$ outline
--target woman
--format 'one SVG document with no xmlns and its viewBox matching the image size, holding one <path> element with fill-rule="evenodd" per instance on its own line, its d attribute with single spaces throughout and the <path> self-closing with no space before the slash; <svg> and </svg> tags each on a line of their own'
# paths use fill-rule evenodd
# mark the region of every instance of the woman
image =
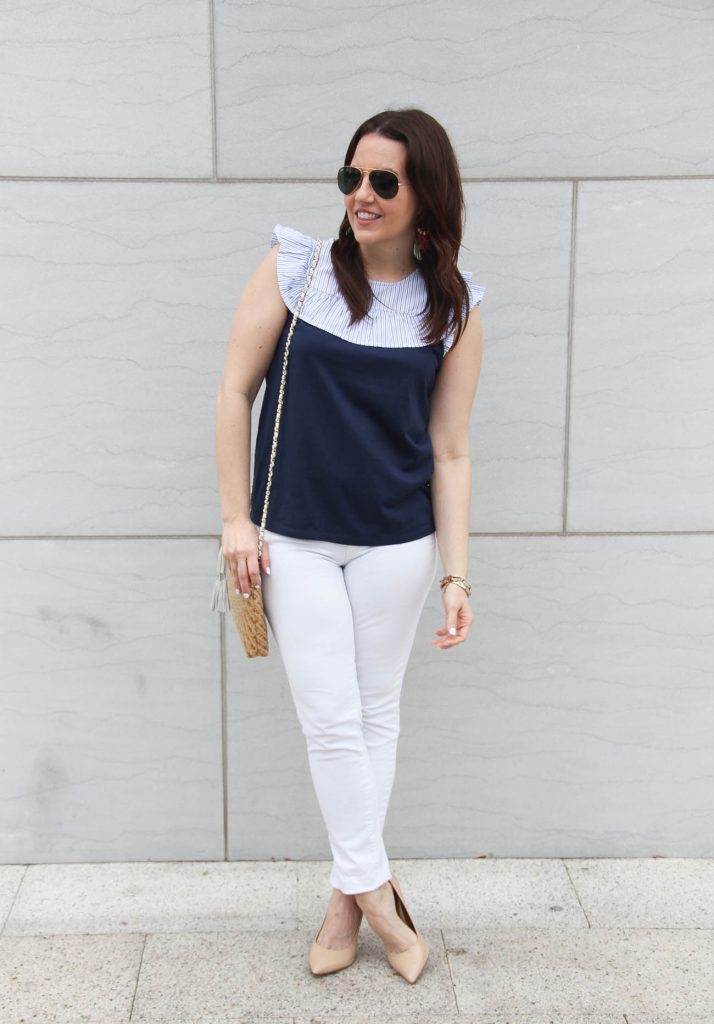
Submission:
<svg viewBox="0 0 714 1024">
<path fill-rule="evenodd" d="M 291 341 L 261 562 L 256 556 L 287 332 L 315 250 L 315 238 L 276 224 L 269 252 L 249 280 L 235 312 L 217 404 L 217 454 L 224 558 L 243 595 L 262 583 L 265 612 L 279 648 L 307 746 L 311 774 L 333 853 L 332 896 L 308 957 L 313 974 L 327 974 L 354 962 L 362 915 L 382 940 L 389 964 L 411 983 L 419 977 L 429 955 L 428 943 L 412 921 L 388 864 L 382 833 L 395 771 L 401 686 L 421 612 L 434 581 L 439 551 L 445 574 L 440 583 L 445 624 L 434 632 L 433 646 L 444 651 L 466 641 L 472 621 L 467 580 L 471 483 L 468 425 L 481 365 L 482 331 L 477 306 L 485 290 L 456 268 L 462 234 L 464 201 L 457 161 L 443 126 L 420 109 L 387 110 L 368 119 L 355 131 L 337 178 L 346 210 L 336 240 L 325 240 Z M 264 378 L 266 384 L 256 440 L 254 478 L 249 501 L 251 408 Z"/>
</svg>

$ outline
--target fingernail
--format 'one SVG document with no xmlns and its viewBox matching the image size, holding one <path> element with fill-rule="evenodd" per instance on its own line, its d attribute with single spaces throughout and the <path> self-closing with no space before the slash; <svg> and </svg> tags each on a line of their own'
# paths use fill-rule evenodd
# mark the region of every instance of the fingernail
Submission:
<svg viewBox="0 0 714 1024">
<path fill-rule="evenodd" d="M 266 572 L 269 576 L 271 573 L 271 569 L 268 565 L 268 567 L 266 567 Z"/>
<path fill-rule="evenodd" d="M 248 593 L 243 593 L 244 598 L 248 599 L 250 596 L 250 594 Z"/>
<path fill-rule="evenodd" d="M 456 635 L 456 628 L 454 627 L 450 627 L 449 629 L 449 633 L 452 635 Z"/>
</svg>

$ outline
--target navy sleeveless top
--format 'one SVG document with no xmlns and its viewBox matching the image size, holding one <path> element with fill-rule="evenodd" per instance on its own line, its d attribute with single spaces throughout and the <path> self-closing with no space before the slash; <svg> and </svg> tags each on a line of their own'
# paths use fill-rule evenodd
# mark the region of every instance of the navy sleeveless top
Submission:
<svg viewBox="0 0 714 1024">
<path fill-rule="evenodd" d="M 370 281 L 374 297 L 368 317 L 351 326 L 349 309 L 339 290 L 330 259 L 331 240 L 326 239 L 291 340 L 276 455 L 271 482 L 266 529 L 293 537 L 369 546 L 399 543 L 419 538 L 435 531 L 430 488 L 434 457 L 428 432 L 429 400 L 443 356 L 454 341 L 451 336 L 432 346 L 420 338 L 427 291 L 419 270 L 399 282 Z M 278 243 L 278 282 L 289 312 L 268 370 L 256 439 L 250 517 L 256 526 L 261 524 L 286 340 L 292 317 L 313 256 L 315 239 L 290 228 L 276 224 L 270 244 Z M 480 302 L 486 289 L 472 283 L 472 274 L 461 271 L 470 292 L 470 307 Z"/>
</svg>

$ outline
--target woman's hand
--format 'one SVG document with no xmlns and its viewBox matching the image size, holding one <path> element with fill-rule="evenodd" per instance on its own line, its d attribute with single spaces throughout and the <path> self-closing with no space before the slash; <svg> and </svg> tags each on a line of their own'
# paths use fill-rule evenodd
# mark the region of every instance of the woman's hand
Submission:
<svg viewBox="0 0 714 1024">
<path fill-rule="evenodd" d="M 235 519 L 224 523 L 222 533 L 222 547 L 226 570 L 233 576 L 237 591 L 245 597 L 249 596 L 251 584 L 261 585 L 261 567 L 263 572 L 270 573 L 270 563 L 269 546 L 266 536 L 263 537 L 262 555 L 260 568 L 258 562 L 258 550 L 259 528 L 249 519 Z"/>
<path fill-rule="evenodd" d="M 445 613 L 445 628 L 435 631 L 435 638 L 431 644 L 445 650 L 463 642 L 466 638 L 474 617 L 470 605 L 470 599 L 462 588 L 456 584 L 450 582 L 442 590 L 442 601 Z"/>
</svg>

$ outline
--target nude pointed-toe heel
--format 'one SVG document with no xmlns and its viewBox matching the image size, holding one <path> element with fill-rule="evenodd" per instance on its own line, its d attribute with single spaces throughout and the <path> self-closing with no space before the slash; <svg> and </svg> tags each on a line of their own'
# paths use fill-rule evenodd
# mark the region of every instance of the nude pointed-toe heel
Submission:
<svg viewBox="0 0 714 1024">
<path fill-rule="evenodd" d="M 394 887 L 397 891 L 402 900 L 404 899 L 402 891 L 400 886 L 396 877 L 392 874 L 390 881 L 391 881 Z"/>
<path fill-rule="evenodd" d="M 430 949 L 427 941 L 423 934 L 416 928 L 407 909 L 395 880 L 391 877 L 389 881 L 393 891 L 396 910 L 399 916 L 416 935 L 416 942 L 406 950 L 401 952 L 391 952 L 385 949 L 386 956 L 392 968 L 412 984 L 418 979 L 424 968 L 428 959 Z"/>
<path fill-rule="evenodd" d="M 360 921 L 352 941 L 348 946 L 342 949 L 329 949 L 318 944 L 317 938 L 321 931 L 327 916 L 327 911 L 312 943 L 308 959 L 310 970 L 315 975 L 323 975 L 335 972 L 350 966 L 356 958 L 357 954 L 358 939 L 362 918 L 360 912 Z"/>
</svg>

